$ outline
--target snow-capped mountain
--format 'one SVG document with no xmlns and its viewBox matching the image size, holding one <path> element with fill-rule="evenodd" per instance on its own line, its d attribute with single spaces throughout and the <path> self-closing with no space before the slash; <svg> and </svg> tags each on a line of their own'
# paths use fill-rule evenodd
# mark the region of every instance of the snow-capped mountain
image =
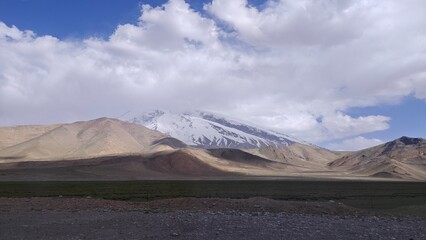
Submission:
<svg viewBox="0 0 426 240">
<path fill-rule="evenodd" d="M 280 147 L 290 145 L 296 142 L 307 144 L 297 139 L 281 133 L 252 126 L 248 124 L 211 113 L 198 111 L 181 113 L 173 113 L 168 111 L 158 110 L 145 113 L 135 117 L 126 119 L 132 123 L 140 124 L 148 128 L 162 132 L 180 140 L 188 145 L 192 145 L 209 148 L 249 148 L 269 146 L 271 145 Z"/>
</svg>

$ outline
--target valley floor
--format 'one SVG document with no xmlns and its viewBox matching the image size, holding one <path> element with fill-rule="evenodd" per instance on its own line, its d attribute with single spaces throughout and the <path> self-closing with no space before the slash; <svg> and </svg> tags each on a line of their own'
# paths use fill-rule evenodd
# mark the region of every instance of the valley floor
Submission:
<svg viewBox="0 0 426 240">
<path fill-rule="evenodd" d="M 217 198 L 181 198 L 136 202 L 105 200 L 89 198 L 70 198 L 56 197 L 54 198 L 0 198 L 0 239 L 426 239 L 426 217 L 415 213 L 425 213 L 426 205 L 409 206 L 379 211 L 364 210 L 347 206 L 341 203 L 332 201 L 283 201 L 264 198 L 235 199 Z"/>
</svg>

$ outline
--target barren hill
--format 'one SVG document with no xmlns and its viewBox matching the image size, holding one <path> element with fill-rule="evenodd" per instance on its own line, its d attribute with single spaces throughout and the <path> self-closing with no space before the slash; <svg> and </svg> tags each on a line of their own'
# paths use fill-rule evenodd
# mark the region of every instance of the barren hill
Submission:
<svg viewBox="0 0 426 240">
<path fill-rule="evenodd" d="M 32 125 L 28 126 L 22 126 L 4 127 L 0 128 L 0 150 L 29 140 L 38 137 L 51 130 L 58 127 L 60 125 Z"/>
<path fill-rule="evenodd" d="M 14 139 L 12 140 L 4 141 L 3 147 L 0 151 L 0 158 L 2 162 L 12 161 L 51 160 L 74 159 L 88 158 L 106 155 L 111 155 L 137 153 L 150 150 L 151 144 L 165 137 L 162 133 L 148 129 L 142 126 L 129 123 L 113 119 L 103 118 L 93 120 L 50 126 L 34 126 L 20 127 L 15 131 L 10 129 L 0 130 L 0 139 Z"/>
<path fill-rule="evenodd" d="M 328 164 L 331 169 L 347 171 L 351 174 L 357 175 L 411 179 L 426 179 L 426 139 L 416 138 L 403 137 L 381 145 L 356 152 L 342 157 Z"/>
<path fill-rule="evenodd" d="M 265 147 L 246 150 L 246 151 L 259 156 L 265 158 L 278 162 L 290 164 L 300 167 L 304 168 L 308 168 L 311 170 L 327 170 L 326 164 L 336 159 L 342 155 L 341 153 L 334 152 L 317 146 L 298 143 L 294 143 L 289 146 L 285 147 L 281 147 L 271 146 Z"/>
</svg>

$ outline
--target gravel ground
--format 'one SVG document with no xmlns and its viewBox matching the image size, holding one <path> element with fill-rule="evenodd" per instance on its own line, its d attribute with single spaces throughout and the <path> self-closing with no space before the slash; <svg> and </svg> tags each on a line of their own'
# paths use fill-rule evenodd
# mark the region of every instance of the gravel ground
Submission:
<svg viewBox="0 0 426 240">
<path fill-rule="evenodd" d="M 134 203 L 91 199 L 39 198 L 24 199 L 0 198 L 0 239 L 407 239 L 426 239 L 426 219 L 422 218 L 383 216 L 372 216 L 337 203 L 305 203 L 273 200 L 260 198 L 239 200 L 221 199 L 181 199 L 161 200 L 143 203 Z"/>
</svg>

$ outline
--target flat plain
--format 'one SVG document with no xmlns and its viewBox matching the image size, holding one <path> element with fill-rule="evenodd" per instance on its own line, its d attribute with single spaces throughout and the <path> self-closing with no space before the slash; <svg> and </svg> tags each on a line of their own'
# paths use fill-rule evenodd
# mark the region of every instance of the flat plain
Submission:
<svg viewBox="0 0 426 240">
<path fill-rule="evenodd" d="M 91 181 L 77 182 L 73 181 L 55 182 L 50 181 L 32 182 L 0 182 L 0 239 L 202 239 L 389 239 L 425 239 L 426 233 L 426 183 L 422 182 L 326 181 L 299 180 L 295 179 L 277 180 L 246 180 L 153 181 Z"/>
<path fill-rule="evenodd" d="M 0 197 L 88 197 L 113 200 L 138 201 L 144 201 L 157 199 L 180 198 L 232 198 L 236 199 L 257 197 L 261 197 L 278 200 L 317 201 L 339 201 L 348 205 L 360 208 L 383 209 L 405 206 L 426 204 L 426 182 L 406 182 L 352 181 L 339 181 L 327 180 L 323 181 L 305 180 L 257 180 L 249 179 L 247 180 L 186 180 L 176 181 L 172 180 L 132 181 L 84 181 L 80 182 L 70 181 L 46 181 L 0 182 Z"/>
</svg>

